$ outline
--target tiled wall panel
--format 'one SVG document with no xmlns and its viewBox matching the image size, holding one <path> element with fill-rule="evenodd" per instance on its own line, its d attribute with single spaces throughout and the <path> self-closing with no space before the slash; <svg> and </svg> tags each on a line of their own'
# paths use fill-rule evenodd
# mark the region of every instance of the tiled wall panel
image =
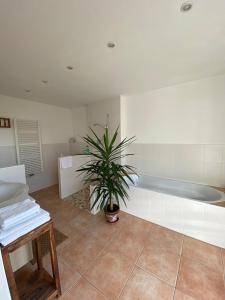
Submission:
<svg viewBox="0 0 225 300">
<path fill-rule="evenodd" d="M 129 158 L 129 163 L 137 167 L 139 173 L 144 174 L 190 181 L 194 182 L 207 184 L 220 187 L 225 187 L 225 145 L 213 145 L 179 144 L 140 144 L 136 143 L 130 147 L 129 151 L 135 154 L 133 157 Z"/>
</svg>

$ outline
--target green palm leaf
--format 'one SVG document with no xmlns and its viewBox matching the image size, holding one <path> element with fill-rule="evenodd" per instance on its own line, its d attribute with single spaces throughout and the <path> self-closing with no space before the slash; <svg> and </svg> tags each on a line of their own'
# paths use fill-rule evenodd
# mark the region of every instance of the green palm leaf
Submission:
<svg viewBox="0 0 225 300">
<path fill-rule="evenodd" d="M 124 165 L 120 163 L 122 159 L 133 154 L 123 152 L 135 141 L 135 137 L 122 139 L 118 144 L 117 141 L 119 128 L 118 126 L 111 138 L 110 137 L 108 128 L 106 128 L 102 138 L 99 137 L 93 129 L 90 129 L 93 136 L 88 135 L 82 139 L 90 146 L 91 150 L 89 155 L 90 159 L 87 163 L 83 164 L 77 171 L 86 175 L 84 179 L 85 183 L 93 184 L 94 188 L 90 197 L 95 196 L 91 209 L 95 207 L 102 209 L 107 209 L 109 206 L 112 211 L 114 202 L 118 205 L 120 200 L 122 200 L 126 206 L 126 199 L 128 199 L 128 195 L 127 191 L 129 188 L 129 183 L 127 182 L 134 183 L 130 173 L 136 174 L 135 168 L 126 164 Z"/>
</svg>

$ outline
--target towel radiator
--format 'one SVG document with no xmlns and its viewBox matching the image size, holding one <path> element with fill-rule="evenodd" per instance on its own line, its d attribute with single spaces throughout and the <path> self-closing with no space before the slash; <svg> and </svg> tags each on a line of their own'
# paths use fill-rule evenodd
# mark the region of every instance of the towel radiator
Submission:
<svg viewBox="0 0 225 300">
<path fill-rule="evenodd" d="M 32 176 L 41 173 L 43 170 L 43 164 L 41 144 L 40 126 L 39 121 L 35 120 L 29 120 L 15 119 L 14 122 L 15 132 L 16 144 L 17 160 L 18 164 L 24 164 L 25 168 L 26 176 Z"/>
</svg>

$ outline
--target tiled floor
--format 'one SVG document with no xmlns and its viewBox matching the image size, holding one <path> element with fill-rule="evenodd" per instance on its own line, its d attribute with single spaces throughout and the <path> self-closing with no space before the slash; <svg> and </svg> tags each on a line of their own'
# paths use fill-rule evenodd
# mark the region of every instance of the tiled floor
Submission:
<svg viewBox="0 0 225 300">
<path fill-rule="evenodd" d="M 92 216 L 86 211 L 75 208 L 70 204 L 60 200 L 58 196 L 57 187 L 52 187 L 32 194 L 43 208 L 51 212 L 56 228 L 66 234 L 69 238 L 57 247 L 63 295 L 60 299 L 65 300 L 101 300 L 105 299 L 134 300 L 165 300 L 169 299 L 182 300 L 225 300 L 225 282 L 224 278 L 225 266 L 225 250 L 210 245 L 190 238 L 121 212 L 119 222 L 112 224 L 106 223 L 103 215 Z M 49 258 L 45 256 L 45 265 L 49 270 Z"/>
</svg>

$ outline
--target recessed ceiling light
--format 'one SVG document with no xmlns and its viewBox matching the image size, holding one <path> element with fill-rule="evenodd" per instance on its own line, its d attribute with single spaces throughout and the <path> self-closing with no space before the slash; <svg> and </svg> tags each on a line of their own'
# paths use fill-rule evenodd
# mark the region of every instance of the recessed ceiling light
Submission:
<svg viewBox="0 0 225 300">
<path fill-rule="evenodd" d="M 47 84 L 49 82 L 47 80 L 43 80 L 41 81 L 43 84 Z"/>
<path fill-rule="evenodd" d="M 69 70 L 73 70 L 75 68 L 72 66 L 67 66 L 66 68 Z"/>
<path fill-rule="evenodd" d="M 32 91 L 30 89 L 26 89 L 25 91 L 26 93 L 30 93 Z"/>
<path fill-rule="evenodd" d="M 187 12 L 191 10 L 193 6 L 193 3 L 190 1 L 186 1 L 188 2 L 184 2 L 181 6 L 180 11 L 183 12 Z"/>
<path fill-rule="evenodd" d="M 107 47 L 110 48 L 114 48 L 116 46 L 114 42 L 111 41 L 107 43 Z"/>
</svg>

